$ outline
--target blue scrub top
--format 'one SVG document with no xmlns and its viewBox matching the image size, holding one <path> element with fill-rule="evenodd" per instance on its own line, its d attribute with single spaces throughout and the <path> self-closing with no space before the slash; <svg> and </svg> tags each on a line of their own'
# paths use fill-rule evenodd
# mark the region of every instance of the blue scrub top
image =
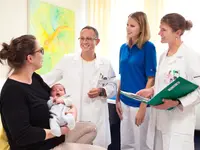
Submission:
<svg viewBox="0 0 200 150">
<path fill-rule="evenodd" d="M 119 72 L 121 76 L 121 90 L 128 92 L 136 93 L 140 90 L 145 88 L 147 83 L 148 77 L 154 77 L 156 73 L 157 62 L 156 59 L 156 52 L 154 44 L 148 41 L 143 45 L 142 49 L 138 49 L 137 45 L 133 45 L 131 49 L 126 43 L 122 45 L 120 49 L 119 62 Z M 127 105 L 135 107 L 139 107 L 140 106 L 140 102 L 136 100 L 131 99 L 123 95 L 120 95 L 120 97 L 121 101 Z"/>
</svg>

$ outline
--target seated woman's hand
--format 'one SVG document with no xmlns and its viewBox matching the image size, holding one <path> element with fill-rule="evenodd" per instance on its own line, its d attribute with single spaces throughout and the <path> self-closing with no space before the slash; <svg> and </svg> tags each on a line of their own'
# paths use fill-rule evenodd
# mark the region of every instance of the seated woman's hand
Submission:
<svg viewBox="0 0 200 150">
<path fill-rule="evenodd" d="M 68 114 L 69 113 L 73 115 L 76 121 L 77 117 L 77 109 L 73 104 L 70 109 L 71 110 L 69 110 L 64 114 Z"/>
<path fill-rule="evenodd" d="M 54 97 L 53 100 L 54 103 L 58 104 L 62 103 L 60 104 L 64 104 L 64 100 L 58 97 Z"/>
<path fill-rule="evenodd" d="M 63 126 L 62 128 L 61 126 L 61 134 L 64 135 L 68 133 L 69 132 L 69 128 L 67 126 Z"/>
</svg>

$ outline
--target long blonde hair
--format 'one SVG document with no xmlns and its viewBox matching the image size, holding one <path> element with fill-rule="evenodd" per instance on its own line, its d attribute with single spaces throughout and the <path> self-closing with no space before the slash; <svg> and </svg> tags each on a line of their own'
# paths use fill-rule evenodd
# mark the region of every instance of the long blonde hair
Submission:
<svg viewBox="0 0 200 150">
<path fill-rule="evenodd" d="M 137 38 L 136 45 L 139 46 L 137 47 L 141 49 L 144 43 L 150 39 L 150 30 L 149 25 L 146 14 L 143 12 L 136 12 L 131 14 L 127 17 L 129 17 L 133 19 L 139 24 L 140 30 L 140 34 L 138 36 L 138 40 Z M 127 39 L 128 41 L 128 45 L 131 47 L 133 43 L 131 39 Z"/>
</svg>

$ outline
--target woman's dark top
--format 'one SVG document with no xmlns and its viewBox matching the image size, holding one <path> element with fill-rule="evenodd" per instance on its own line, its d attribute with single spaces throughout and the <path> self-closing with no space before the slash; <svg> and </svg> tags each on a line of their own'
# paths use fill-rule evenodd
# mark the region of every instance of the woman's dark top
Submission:
<svg viewBox="0 0 200 150">
<path fill-rule="evenodd" d="M 11 150 L 48 150 L 58 145 L 64 141 L 64 136 L 53 138 L 45 141 L 45 132 L 43 128 L 50 129 L 49 122 L 50 115 L 48 105 L 47 107 L 47 102 L 49 98 L 50 94 L 50 88 L 42 79 L 38 74 L 34 73 L 32 77 L 32 84 L 27 84 L 16 81 L 11 79 L 7 79 L 2 89 L 0 99 L 0 112 L 2 119 L 2 123 L 7 135 Z"/>
</svg>

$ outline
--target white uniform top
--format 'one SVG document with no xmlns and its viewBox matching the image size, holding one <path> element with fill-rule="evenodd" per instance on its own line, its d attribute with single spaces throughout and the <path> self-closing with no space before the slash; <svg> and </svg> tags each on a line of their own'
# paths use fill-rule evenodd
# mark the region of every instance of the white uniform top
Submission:
<svg viewBox="0 0 200 150">
<path fill-rule="evenodd" d="M 92 76 L 95 70 L 95 61 L 87 62 L 83 60 L 82 61 L 83 69 L 82 73 L 83 73 L 82 77 L 83 76 L 82 80 L 84 87 L 83 89 L 82 87 L 83 92 L 82 93 L 83 100 L 82 101 L 82 112 L 80 112 L 80 120 L 83 121 L 90 121 L 92 116 L 89 115 L 93 115 L 91 111 L 91 105 L 90 105 L 92 101 L 93 100 L 89 98 L 87 94 L 89 90 L 96 87 L 91 87 L 91 82 Z"/>
<path fill-rule="evenodd" d="M 193 92 L 185 96 L 186 97 L 179 98 L 183 106 L 183 110 L 177 107 L 172 110 L 159 110 L 152 107 L 151 112 L 148 133 L 148 145 L 153 148 L 154 139 L 155 131 L 155 127 L 163 133 L 177 133 L 190 135 L 194 135 L 195 123 L 195 105 L 200 102 L 200 94 L 199 88 Z M 200 85 L 200 68 L 199 70 L 200 62 L 200 56 L 190 48 L 188 48 L 185 44 L 181 44 L 177 52 L 173 56 L 167 57 L 167 52 L 164 52 L 161 57 L 160 60 L 157 73 L 156 78 L 154 89 L 155 95 L 159 92 L 175 79 L 176 77 L 180 76 L 190 81 Z"/>
<path fill-rule="evenodd" d="M 43 77 L 44 81 L 48 84 L 51 85 L 60 80 L 63 79 L 63 83 L 66 89 L 71 96 L 73 100 L 73 104 L 77 107 L 78 112 L 77 121 L 90 121 L 96 124 L 97 128 L 97 136 L 93 143 L 100 146 L 107 148 L 111 141 L 110 136 L 109 116 L 108 109 L 107 98 L 110 98 L 116 95 L 117 89 L 117 83 L 115 78 L 115 74 L 111 66 L 110 62 L 106 59 L 97 56 L 94 62 L 88 63 L 83 63 L 83 59 L 80 57 L 80 53 L 76 53 L 78 54 L 66 55 L 63 58 L 52 71 Z M 98 87 L 102 87 L 106 90 L 107 97 L 101 97 L 99 96 L 95 98 L 88 98 L 87 94 L 91 88 L 95 88 Z M 103 85 L 98 84 L 105 82 L 107 83 Z"/>
<path fill-rule="evenodd" d="M 184 71 L 185 70 L 180 68 L 183 67 L 183 68 L 185 67 L 183 63 L 182 66 L 179 65 L 177 69 L 177 64 L 176 60 L 177 56 L 177 53 L 169 57 L 165 57 L 165 58 L 162 62 L 162 68 L 161 66 L 157 75 L 157 80 L 159 84 L 157 85 L 157 89 L 156 93 L 160 92 L 163 89 L 178 77 L 179 77 L 181 73 L 182 78 L 183 77 L 187 76 L 186 75 Z M 157 121 L 156 125 L 157 129 L 162 131 L 164 132 L 168 132 L 170 128 L 168 128 L 167 129 L 166 124 L 171 124 L 170 122 L 172 121 L 173 117 L 175 111 L 180 111 L 179 108 L 176 108 L 170 111 L 168 110 L 156 110 L 157 112 Z M 183 72 L 180 72 L 181 71 Z"/>
</svg>

